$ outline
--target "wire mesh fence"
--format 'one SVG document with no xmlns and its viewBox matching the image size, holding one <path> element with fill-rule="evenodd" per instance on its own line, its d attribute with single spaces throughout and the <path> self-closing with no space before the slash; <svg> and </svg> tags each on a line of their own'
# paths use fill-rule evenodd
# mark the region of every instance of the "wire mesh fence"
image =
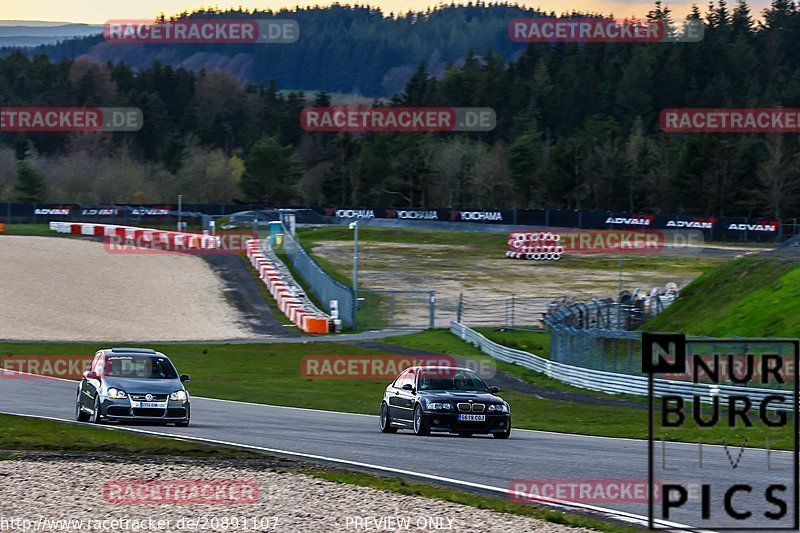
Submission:
<svg viewBox="0 0 800 533">
<path fill-rule="evenodd" d="M 436 300 L 434 291 L 408 290 L 375 290 L 359 289 L 358 294 L 358 329 L 410 328 L 419 329 L 426 329 L 435 327 L 436 315 Z"/>
<path fill-rule="evenodd" d="M 527 329 L 538 330 L 544 327 L 543 320 L 552 299 L 539 297 L 521 297 L 516 295 L 494 298 L 468 298 L 462 293 L 455 305 L 455 320 L 471 327 L 501 327 L 509 329 Z"/>
<path fill-rule="evenodd" d="M 344 328 L 351 329 L 356 325 L 356 302 L 353 290 L 335 279 L 325 272 L 319 264 L 310 256 L 289 231 L 283 231 L 280 243 L 274 243 L 273 248 L 282 260 L 289 265 L 293 275 L 299 279 L 313 294 L 314 303 L 327 312 L 331 312 L 331 302 L 336 300 L 338 307 L 338 315 Z"/>
<path fill-rule="evenodd" d="M 677 297 L 677 286 L 670 284 L 663 288 L 656 288 L 649 291 L 621 291 L 617 300 L 607 299 L 584 302 L 571 302 L 564 298 L 551 302 L 544 321 L 551 333 L 551 360 L 574 366 L 617 373 L 641 375 L 641 332 L 636 330 L 649 319 L 661 312 Z"/>
</svg>

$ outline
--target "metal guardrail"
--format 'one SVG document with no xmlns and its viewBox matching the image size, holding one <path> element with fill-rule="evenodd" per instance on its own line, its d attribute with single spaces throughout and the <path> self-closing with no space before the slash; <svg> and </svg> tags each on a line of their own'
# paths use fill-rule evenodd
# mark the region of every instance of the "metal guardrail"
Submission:
<svg viewBox="0 0 800 533">
<path fill-rule="evenodd" d="M 460 323 L 453 321 L 450 325 L 451 332 L 495 359 L 509 363 L 513 363 L 573 386 L 610 394 L 624 394 L 638 396 L 648 396 L 648 378 L 644 375 L 637 376 L 577 367 L 545 359 L 534 354 L 500 345 L 488 339 L 483 335 Z M 792 391 L 751 387 L 742 387 L 660 379 L 654 379 L 655 393 L 659 395 L 672 394 L 691 400 L 694 395 L 700 396 L 704 402 L 709 402 L 711 397 L 716 396 L 723 398 L 733 395 L 747 394 L 750 399 L 760 401 L 770 395 L 779 395 L 792 402 Z"/>
<path fill-rule="evenodd" d="M 282 244 L 276 247 L 276 252 L 283 253 L 296 271 L 304 284 L 314 295 L 326 312 L 331 313 L 330 302 L 334 300 L 338 301 L 338 316 L 345 328 L 353 328 L 356 321 L 356 304 L 354 292 L 351 288 L 332 278 L 306 251 L 291 233 L 284 229 L 283 233 Z"/>
</svg>

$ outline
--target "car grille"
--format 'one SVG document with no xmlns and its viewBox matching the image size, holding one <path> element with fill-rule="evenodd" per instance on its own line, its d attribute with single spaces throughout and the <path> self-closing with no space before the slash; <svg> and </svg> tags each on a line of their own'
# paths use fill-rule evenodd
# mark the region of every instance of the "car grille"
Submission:
<svg viewBox="0 0 800 533">
<path fill-rule="evenodd" d="M 147 417 L 154 417 L 159 418 L 164 417 L 165 413 L 165 409 L 141 408 L 132 409 L 134 416 Z"/>
<path fill-rule="evenodd" d="M 130 408 L 121 406 L 109 406 L 107 409 L 107 414 L 110 416 L 130 416 Z"/>
<path fill-rule="evenodd" d="M 457 406 L 459 411 L 466 412 L 483 412 L 485 409 L 485 404 L 475 403 L 477 404 L 463 403 L 458 403 Z"/>
<path fill-rule="evenodd" d="M 168 394 L 152 394 L 152 400 L 146 400 L 146 394 L 130 394 L 130 399 L 138 401 L 145 401 L 162 402 L 167 400 Z"/>
<path fill-rule="evenodd" d="M 171 408 L 167 410 L 167 417 L 174 418 L 185 418 L 186 416 L 186 409 L 184 408 Z"/>
</svg>

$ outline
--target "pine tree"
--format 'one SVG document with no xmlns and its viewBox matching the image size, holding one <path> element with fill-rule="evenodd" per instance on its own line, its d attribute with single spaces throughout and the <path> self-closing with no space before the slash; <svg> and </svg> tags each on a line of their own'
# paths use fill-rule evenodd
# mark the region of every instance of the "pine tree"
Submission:
<svg viewBox="0 0 800 533">
<path fill-rule="evenodd" d="M 44 190 L 44 184 L 36 171 L 25 161 L 17 161 L 17 182 L 14 187 L 13 191 L 18 200 L 23 203 L 36 203 L 41 202 Z"/>
</svg>

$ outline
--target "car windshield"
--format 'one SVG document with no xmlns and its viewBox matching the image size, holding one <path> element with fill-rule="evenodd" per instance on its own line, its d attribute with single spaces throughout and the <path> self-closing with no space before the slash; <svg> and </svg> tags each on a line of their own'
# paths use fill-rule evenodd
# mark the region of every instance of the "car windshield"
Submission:
<svg viewBox="0 0 800 533">
<path fill-rule="evenodd" d="M 420 372 L 419 383 L 419 390 L 471 391 L 472 392 L 487 392 L 488 388 L 484 381 L 474 372 L 469 370 L 437 369 L 424 369 Z"/>
<path fill-rule="evenodd" d="M 110 356 L 106 358 L 105 369 L 105 375 L 111 377 L 154 379 L 173 379 L 177 378 L 177 372 L 169 360 L 164 357 L 159 356 L 141 355 L 122 355 L 118 356 Z"/>
</svg>

